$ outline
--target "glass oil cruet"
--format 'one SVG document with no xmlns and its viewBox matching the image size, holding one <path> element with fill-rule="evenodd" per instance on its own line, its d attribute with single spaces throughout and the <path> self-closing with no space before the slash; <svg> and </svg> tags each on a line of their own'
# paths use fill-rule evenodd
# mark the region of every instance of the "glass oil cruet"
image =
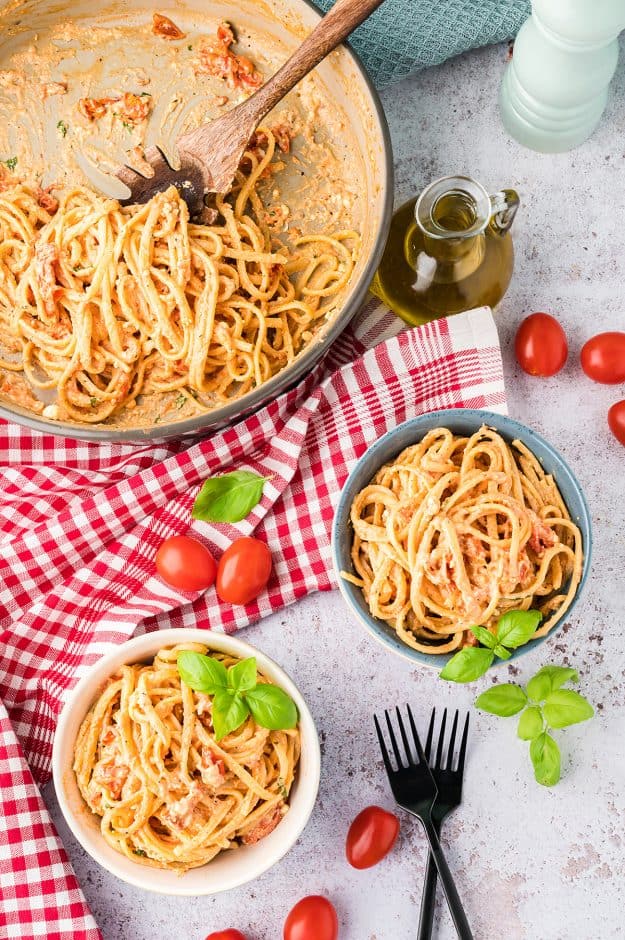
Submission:
<svg viewBox="0 0 625 940">
<path fill-rule="evenodd" d="M 448 176 L 433 182 L 419 196 L 400 207 L 393 216 L 386 248 L 370 289 L 410 325 L 419 325 L 434 319 L 485 305 L 494 307 L 505 294 L 512 275 L 514 259 L 510 228 L 519 205 L 519 197 L 514 190 L 507 189 L 490 196 L 481 184 L 467 176 Z"/>
</svg>

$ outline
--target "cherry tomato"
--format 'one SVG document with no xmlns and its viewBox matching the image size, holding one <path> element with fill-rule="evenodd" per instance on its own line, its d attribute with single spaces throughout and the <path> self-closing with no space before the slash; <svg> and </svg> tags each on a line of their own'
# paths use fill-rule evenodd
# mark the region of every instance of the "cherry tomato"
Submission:
<svg viewBox="0 0 625 940">
<path fill-rule="evenodd" d="M 612 405 L 608 412 L 608 423 L 612 432 L 618 441 L 625 446 L 625 399 Z"/>
<path fill-rule="evenodd" d="M 246 940 L 246 937 L 238 930 L 230 928 L 226 930 L 213 932 L 206 937 L 205 940 Z"/>
<path fill-rule="evenodd" d="M 165 539 L 157 551 L 155 561 L 157 572 L 166 583 L 176 588 L 187 591 L 199 591 L 206 590 L 214 583 L 217 571 L 217 565 L 210 551 L 203 543 L 192 537 L 180 535 Z"/>
<path fill-rule="evenodd" d="M 395 815 L 377 806 L 369 806 L 360 812 L 353 821 L 348 831 L 346 843 L 346 856 L 349 864 L 358 869 L 364 869 L 374 866 L 387 855 L 395 843 L 399 830 L 399 820 Z"/>
<path fill-rule="evenodd" d="M 220 559 L 217 571 L 216 589 L 219 599 L 230 604 L 244 605 L 256 598 L 265 587 L 271 574 L 272 562 L 270 551 L 266 543 L 251 537 L 241 537 L 233 542 L 226 550 Z"/>
<path fill-rule="evenodd" d="M 230 928 L 226 930 L 213 932 L 206 937 L 205 940 L 246 940 L 246 937 L 238 930 Z"/>
<path fill-rule="evenodd" d="M 581 351 L 581 366 L 588 377 L 597 382 L 605 384 L 614 384 L 625 382 L 625 333 L 615 331 L 598 334 L 586 342 Z"/>
<path fill-rule="evenodd" d="M 515 339 L 515 351 L 516 357 L 522 369 L 528 374 L 545 377 L 554 375 L 561 370 L 565 363 L 568 355 L 568 344 L 564 330 L 555 318 L 549 314 L 538 312 L 530 315 L 523 320 L 517 332 Z"/>
<path fill-rule="evenodd" d="M 338 934 L 338 918 L 334 907 L 331 902 L 322 896 L 314 895 L 301 899 L 292 909 L 285 922 L 283 936 L 284 940 L 337 940 Z"/>
</svg>

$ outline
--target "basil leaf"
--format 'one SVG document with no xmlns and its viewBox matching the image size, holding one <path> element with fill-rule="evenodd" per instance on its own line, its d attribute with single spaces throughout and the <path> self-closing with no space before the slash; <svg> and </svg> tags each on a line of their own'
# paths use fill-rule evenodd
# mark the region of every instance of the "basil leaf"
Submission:
<svg viewBox="0 0 625 940">
<path fill-rule="evenodd" d="M 243 691 L 253 689 L 257 683 L 257 665 L 255 656 L 241 661 L 231 667 L 228 671 L 227 677 L 228 687 L 234 691 Z"/>
<path fill-rule="evenodd" d="M 551 786 L 557 783 L 560 778 L 560 752 L 556 742 L 548 733 L 544 732 L 530 742 L 530 755 L 534 769 L 536 781 L 540 784 L 546 786 Z"/>
<path fill-rule="evenodd" d="M 227 670 L 222 662 L 211 657 L 193 651 L 183 650 L 178 654 L 177 661 L 178 672 L 183 682 L 188 686 L 196 691 L 214 695 L 218 690 L 227 688 L 228 683 L 227 676 Z"/>
<path fill-rule="evenodd" d="M 497 642 L 496 638 L 490 631 L 483 627 L 478 626 L 474 626 L 470 628 L 472 632 L 483 646 L 487 648 L 492 649 L 496 646 Z"/>
<path fill-rule="evenodd" d="M 499 619 L 497 627 L 497 638 L 499 642 L 509 648 L 515 649 L 527 643 L 535 633 L 542 618 L 542 614 L 535 610 L 511 610 L 502 615 Z"/>
<path fill-rule="evenodd" d="M 298 724 L 298 714 L 296 706 L 290 696 L 282 689 L 272 684 L 259 683 L 255 688 L 245 693 L 245 698 L 254 719 L 261 726 L 271 730 L 283 730 L 293 728 Z"/>
<path fill-rule="evenodd" d="M 262 496 L 263 488 L 266 478 L 248 470 L 240 470 L 206 480 L 195 500 L 192 510 L 193 519 L 216 523 L 234 523 L 243 520 L 258 503 Z"/>
<path fill-rule="evenodd" d="M 529 697 L 536 701 L 543 701 L 553 691 L 557 690 L 565 683 L 569 681 L 579 682 L 579 676 L 575 669 L 554 665 L 548 665 L 541 668 L 528 682 L 526 687 Z"/>
<path fill-rule="evenodd" d="M 536 706 L 528 706 L 522 713 L 518 723 L 517 736 L 523 740 L 532 740 L 542 733 L 544 724 L 541 709 Z"/>
<path fill-rule="evenodd" d="M 242 695 L 234 691 L 221 689 L 216 693 L 213 700 L 212 718 L 216 741 L 220 740 L 239 727 L 245 720 L 249 714 L 249 708 Z"/>
<path fill-rule="evenodd" d="M 584 721 L 592 717 L 594 713 L 594 709 L 586 699 L 575 691 L 567 689 L 558 689 L 548 696 L 543 706 L 543 713 L 548 725 L 553 728 L 561 728 Z"/>
<path fill-rule="evenodd" d="M 524 708 L 527 703 L 527 697 L 523 689 L 515 684 L 498 684 L 484 692 L 476 699 L 475 706 L 479 709 L 503 717 L 509 717 L 516 714 Z"/>
<path fill-rule="evenodd" d="M 510 651 L 500 644 L 497 644 L 494 648 L 494 652 L 497 657 L 503 660 L 509 659 L 512 655 Z"/>
<path fill-rule="evenodd" d="M 471 682 L 483 675 L 492 663 L 495 655 L 492 650 L 479 647 L 465 647 L 453 656 L 438 675 L 442 679 L 459 683 Z"/>
</svg>

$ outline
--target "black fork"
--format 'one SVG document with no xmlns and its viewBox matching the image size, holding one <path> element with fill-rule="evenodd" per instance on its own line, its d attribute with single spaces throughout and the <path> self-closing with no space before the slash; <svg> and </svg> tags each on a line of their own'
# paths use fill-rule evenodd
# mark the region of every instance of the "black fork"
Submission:
<svg viewBox="0 0 625 940">
<path fill-rule="evenodd" d="M 408 719 L 416 753 L 416 757 L 411 747 L 400 710 L 396 707 L 396 717 L 405 754 L 405 764 L 388 711 L 384 711 L 393 753 L 397 767 L 393 767 L 378 719 L 374 716 L 375 725 L 386 770 L 394 797 L 399 806 L 419 819 L 424 827 L 430 846 L 430 850 L 444 889 L 452 918 L 459 938 L 463 940 L 474 940 L 452 876 L 439 841 L 437 828 L 433 821 L 432 813 L 437 794 L 437 786 L 430 769 L 418 735 L 411 709 L 407 706 Z"/>
<path fill-rule="evenodd" d="M 431 759 L 436 713 L 433 708 L 425 748 L 425 755 L 437 787 L 438 795 L 432 810 L 432 821 L 440 837 L 441 825 L 447 815 L 461 803 L 463 776 L 469 728 L 469 714 L 465 719 L 457 762 L 454 753 L 460 713 L 455 712 L 448 746 L 445 750 L 445 733 L 447 718 L 447 709 L 444 710 L 439 733 L 435 760 Z M 435 906 L 437 875 L 436 865 L 430 852 L 428 859 L 423 891 L 418 931 L 418 940 L 429 940 L 432 934 L 433 918 Z"/>
</svg>

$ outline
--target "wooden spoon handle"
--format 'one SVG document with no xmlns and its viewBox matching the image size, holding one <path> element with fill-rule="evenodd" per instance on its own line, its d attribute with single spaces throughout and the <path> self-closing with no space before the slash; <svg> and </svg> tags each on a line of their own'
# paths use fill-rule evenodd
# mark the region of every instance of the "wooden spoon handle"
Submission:
<svg viewBox="0 0 625 940">
<path fill-rule="evenodd" d="M 335 4 L 282 67 L 246 102 L 240 108 L 246 110 L 248 119 L 254 114 L 257 123 L 306 75 L 334 49 L 381 4 L 384 0 L 336 0 Z"/>
<path fill-rule="evenodd" d="M 210 167 L 212 182 L 219 181 L 220 192 L 228 188 L 249 137 L 269 111 L 306 75 L 320 62 L 381 4 L 384 0 L 336 0 L 335 4 L 282 67 L 253 95 L 215 121 L 203 125 L 179 137 L 177 142 L 179 150 L 192 154 L 202 162 L 207 152 L 217 156 Z"/>
</svg>

